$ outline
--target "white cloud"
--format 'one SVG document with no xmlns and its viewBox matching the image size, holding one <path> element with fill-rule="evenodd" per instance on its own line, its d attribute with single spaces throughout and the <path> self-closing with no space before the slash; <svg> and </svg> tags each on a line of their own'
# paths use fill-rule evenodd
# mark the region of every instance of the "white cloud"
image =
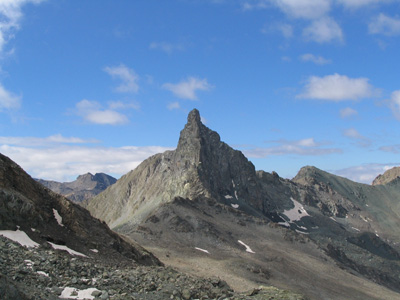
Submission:
<svg viewBox="0 0 400 300">
<path fill-rule="evenodd" d="M 314 41 L 320 43 L 328 43 L 334 41 L 343 42 L 344 39 L 342 30 L 340 26 L 338 25 L 336 21 L 329 17 L 324 17 L 319 19 L 315 20 L 307 27 L 303 31 L 303 35 L 307 40 Z"/>
<path fill-rule="evenodd" d="M 357 115 L 358 113 L 357 111 L 349 107 L 347 107 L 345 108 L 340 110 L 340 114 L 341 118 L 347 118 Z"/>
<path fill-rule="evenodd" d="M 308 53 L 300 56 L 300 60 L 304 62 L 312 62 L 318 65 L 323 65 L 332 63 L 332 61 L 321 56 L 318 56 Z"/>
<path fill-rule="evenodd" d="M 176 96 L 179 98 L 191 100 L 196 100 L 197 98 L 196 91 L 209 91 L 212 87 L 207 81 L 207 79 L 200 79 L 192 77 L 189 77 L 188 79 L 180 82 L 176 84 L 168 83 L 163 84 L 163 88 L 170 91 Z"/>
<path fill-rule="evenodd" d="M 104 70 L 106 72 L 114 78 L 120 79 L 122 82 L 116 89 L 117 92 L 125 93 L 129 93 L 133 92 L 134 93 L 138 92 L 139 88 L 139 86 L 137 82 L 139 78 L 137 74 L 131 69 L 127 67 L 123 64 L 121 64 L 121 65 L 113 67 L 105 67 Z"/>
<path fill-rule="evenodd" d="M 392 92 L 391 97 L 388 102 L 389 102 L 389 106 L 391 109 L 395 117 L 399 120 L 400 120 L 400 90 L 395 90 L 397 91 Z"/>
<path fill-rule="evenodd" d="M 388 36 L 392 36 L 399 35 L 400 33 L 400 18 L 392 18 L 382 13 L 380 13 L 377 17 L 372 20 L 369 25 L 369 33 L 374 34 L 382 34 Z"/>
<path fill-rule="evenodd" d="M 296 97 L 300 98 L 317 99 L 338 102 L 348 100 L 358 100 L 358 99 L 371 97 L 376 95 L 377 91 L 369 83 L 367 78 L 350 78 L 346 76 L 335 73 L 335 74 L 323 77 L 311 76 L 308 80 L 303 93 Z"/>
<path fill-rule="evenodd" d="M 149 47 L 149 49 L 156 50 L 160 50 L 168 54 L 170 54 L 176 51 L 182 51 L 185 49 L 183 45 L 181 44 L 176 44 L 165 42 L 152 42 Z"/>
<path fill-rule="evenodd" d="M 306 139 L 297 140 L 293 141 L 281 140 L 272 142 L 277 144 L 276 146 L 261 148 L 256 148 L 244 150 L 243 151 L 246 156 L 254 158 L 262 158 L 267 156 L 278 155 L 286 155 L 290 154 L 310 156 L 325 155 L 337 153 L 341 153 L 343 151 L 341 149 L 333 148 L 326 148 L 326 143 L 318 143 L 312 138 L 308 138 Z"/>
<path fill-rule="evenodd" d="M 104 147 L 60 145 L 55 145 L 43 148 L 43 147 L 38 148 L 29 146 L 32 138 L 27 139 L 27 145 L 23 146 L 21 142 L 21 138 L 14 138 L 20 141 L 17 146 L 4 144 L 0 146 L 0 152 L 9 157 L 17 163 L 33 177 L 61 181 L 70 181 L 74 179 L 79 175 L 89 172 L 94 173 L 103 172 L 118 177 L 128 172 L 138 166 L 142 161 L 151 156 L 171 149 L 165 147 L 155 146 L 135 147 L 137 146 L 115 147 Z"/>
<path fill-rule="evenodd" d="M 329 171 L 333 174 L 347 178 L 353 181 L 367 184 L 371 184 L 374 179 L 380 174 L 382 174 L 389 169 L 400 165 L 400 163 L 390 163 L 386 164 L 368 163 L 370 164 L 365 164 L 357 166 L 353 166 L 348 168 L 337 170 Z"/>
<path fill-rule="evenodd" d="M 38 4 L 43 0 L 1 0 L 0 3 L 0 54 L 4 52 L 4 48 L 8 41 L 14 37 L 14 32 L 19 29 L 20 25 L 20 21 L 23 15 L 22 12 L 22 6 L 29 3 Z"/>
<path fill-rule="evenodd" d="M 80 116 L 85 120 L 91 123 L 103 125 L 117 125 L 124 124 L 130 122 L 127 116 L 114 110 L 109 108 L 104 110 L 99 102 L 95 101 L 91 101 L 84 99 L 76 104 L 76 114 Z M 112 103 L 110 107 L 113 107 Z"/>
<path fill-rule="evenodd" d="M 311 0 L 271 0 L 269 1 L 278 7 L 285 13 L 289 16 L 295 18 L 314 19 L 319 18 L 325 15 L 329 12 L 331 4 L 331 0 L 317 0 L 319 1 Z"/>
<path fill-rule="evenodd" d="M 65 137 L 60 134 L 54 135 L 42 138 L 38 137 L 8 137 L 0 136 L 0 144 L 8 145 L 21 146 L 26 146 L 43 147 L 51 145 L 60 144 L 81 144 L 94 143 L 98 143 L 98 141 L 93 139 L 88 140 L 84 140 L 76 137 Z"/>
<path fill-rule="evenodd" d="M 167 107 L 169 110 L 180 109 L 180 105 L 179 102 L 172 102 L 168 104 Z"/>
<path fill-rule="evenodd" d="M 8 91 L 0 84 L 0 112 L 4 110 L 17 109 L 20 107 L 21 103 L 21 97 L 19 96 L 17 96 L 12 93 Z"/>
<path fill-rule="evenodd" d="M 371 140 L 367 138 L 361 134 L 355 129 L 354 128 L 351 128 L 344 130 L 343 133 L 344 136 L 356 141 L 357 145 L 361 147 L 369 147 L 371 144 Z"/>
</svg>

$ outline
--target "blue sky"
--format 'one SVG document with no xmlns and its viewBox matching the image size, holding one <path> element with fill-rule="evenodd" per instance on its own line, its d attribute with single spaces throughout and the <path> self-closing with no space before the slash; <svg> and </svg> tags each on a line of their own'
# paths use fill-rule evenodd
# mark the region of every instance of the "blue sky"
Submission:
<svg viewBox="0 0 400 300">
<path fill-rule="evenodd" d="M 206 125 L 220 134 L 223 141 L 240 150 L 259 168 L 291 179 L 304 165 L 311 165 L 356 181 L 370 183 L 374 177 L 391 167 L 400 165 L 400 1 L 352 0 L 139 0 L 135 1 L 121 0 L 0 0 L 0 152 L 10 157 L 34 177 L 64 181 L 73 180 L 78 174 L 104 172 L 119 177 L 135 167 L 148 156 L 175 148 L 189 110 L 198 108 Z"/>
</svg>

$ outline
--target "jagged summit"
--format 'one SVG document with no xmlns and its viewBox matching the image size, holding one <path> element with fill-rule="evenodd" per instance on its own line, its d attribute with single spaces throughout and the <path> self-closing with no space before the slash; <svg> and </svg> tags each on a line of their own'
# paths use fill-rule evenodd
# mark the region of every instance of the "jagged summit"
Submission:
<svg viewBox="0 0 400 300">
<path fill-rule="evenodd" d="M 386 171 L 382 174 L 379 175 L 373 180 L 372 185 L 384 185 L 393 182 L 397 179 L 400 178 L 400 167 L 395 167 Z"/>
</svg>

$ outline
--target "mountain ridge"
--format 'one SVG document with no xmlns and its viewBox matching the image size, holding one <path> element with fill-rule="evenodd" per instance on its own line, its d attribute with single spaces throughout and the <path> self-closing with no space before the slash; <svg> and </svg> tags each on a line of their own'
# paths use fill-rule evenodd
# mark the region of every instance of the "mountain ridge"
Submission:
<svg viewBox="0 0 400 300">
<path fill-rule="evenodd" d="M 219 134 L 202 124 L 199 112 L 195 109 L 189 113 L 187 122 L 180 134 L 177 149 L 154 155 L 141 163 L 138 167 L 120 178 L 115 184 L 87 202 L 87 207 L 93 215 L 103 220 L 116 231 L 138 240 L 168 263 L 207 274 L 197 263 L 194 267 L 191 260 L 198 247 L 209 252 L 213 259 L 203 262 L 230 283 L 249 278 L 257 282 L 272 283 L 282 288 L 289 288 L 283 280 L 293 282 L 294 278 L 288 273 L 296 273 L 295 269 L 283 262 L 293 261 L 292 252 L 306 261 L 305 253 L 313 253 L 313 264 L 320 265 L 316 257 L 323 257 L 327 262 L 332 260 L 347 272 L 355 272 L 359 278 L 368 278 L 399 293 L 400 279 L 393 275 L 400 272 L 400 262 L 396 258 L 399 251 L 400 236 L 395 229 L 399 219 L 400 207 L 395 199 L 400 199 L 400 188 L 391 185 L 376 187 L 360 184 L 312 167 L 304 167 L 293 180 L 280 178 L 278 174 L 255 170 L 254 165 L 239 151 L 233 149 L 221 140 Z M 356 287 L 347 287 L 346 275 L 328 262 L 330 270 L 341 274 L 335 282 L 340 288 L 340 297 L 328 288 L 326 278 L 304 277 L 291 287 L 315 299 L 322 293 L 333 299 L 342 299 L 350 294 L 355 300 L 360 293 Z M 256 252 L 252 261 L 266 269 L 255 276 L 239 268 L 247 263 L 249 258 L 240 252 L 243 240 Z M 267 253 L 261 254 L 259 250 L 266 247 L 266 240 L 271 245 L 270 252 L 282 258 L 274 263 L 275 270 L 268 269 L 268 264 L 271 260 Z M 360 299 L 377 299 L 371 291 L 381 288 L 373 287 L 364 281 L 370 291 Z M 297 261 L 308 272 L 320 272 L 311 265 Z M 212 267 L 217 261 L 222 273 Z M 287 253 L 281 252 L 282 247 L 292 249 Z M 221 251 L 227 255 L 222 256 L 214 253 Z M 317 281 L 319 285 L 310 286 L 311 282 Z M 242 276 L 231 276 L 238 271 Z"/>
<path fill-rule="evenodd" d="M 115 183 L 117 179 L 111 176 L 104 173 L 97 173 L 94 175 L 90 173 L 86 173 L 78 176 L 76 180 L 71 182 L 60 182 L 48 180 L 40 179 L 34 179 L 41 184 L 50 189 L 54 192 L 61 194 L 74 202 L 79 204 L 86 200 L 91 198 L 103 191 L 109 186 Z"/>
</svg>

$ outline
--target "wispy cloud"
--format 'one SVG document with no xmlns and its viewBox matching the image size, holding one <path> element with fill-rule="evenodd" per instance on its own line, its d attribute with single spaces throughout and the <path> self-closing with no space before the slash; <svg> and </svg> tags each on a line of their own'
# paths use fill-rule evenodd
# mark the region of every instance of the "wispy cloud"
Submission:
<svg viewBox="0 0 400 300">
<path fill-rule="evenodd" d="M 400 120 L 400 90 L 397 90 L 393 92 L 392 91 L 391 98 L 387 101 L 389 106 L 393 113 L 396 118 L 396 119 Z"/>
<path fill-rule="evenodd" d="M 181 44 L 177 44 L 165 42 L 152 42 L 149 47 L 149 49 L 156 50 L 160 50 L 168 54 L 170 54 L 176 51 L 181 51 L 185 50 L 185 47 Z"/>
<path fill-rule="evenodd" d="M 142 161 L 151 156 L 171 149 L 171 148 L 156 146 L 149 146 L 139 147 L 135 146 L 115 147 L 106 147 L 78 145 L 67 145 L 55 144 L 48 147 L 33 147 L 32 140 L 41 138 L 14 138 L 17 142 L 15 146 L 12 143 L 0 145 L 0 152 L 8 156 L 12 159 L 28 172 L 32 177 L 61 181 L 69 181 L 84 173 L 90 172 L 94 173 L 99 172 L 103 172 L 118 177 L 128 172 L 138 166 Z M 25 139 L 26 144 L 22 143 Z"/>
<path fill-rule="evenodd" d="M 22 9 L 23 6 L 29 3 L 38 4 L 44 0 L 1 0 L 0 3 L 0 55 L 2 55 L 4 50 L 5 45 L 14 37 L 14 32 L 20 28 L 20 21 L 23 16 Z"/>
<path fill-rule="evenodd" d="M 269 2 L 282 10 L 286 14 L 291 17 L 297 18 L 310 19 L 316 19 L 321 17 L 325 15 L 329 12 L 331 5 L 331 0 L 321 0 L 317 1 L 311 0 L 299 0 L 295 1 L 291 0 L 269 0 Z M 262 2 L 268 2 L 266 1 L 259 1 Z"/>
<path fill-rule="evenodd" d="M 83 118 L 86 121 L 90 123 L 102 125 L 119 125 L 128 123 L 130 121 L 126 115 L 115 110 L 118 109 L 126 108 L 126 106 L 119 102 L 111 102 L 108 108 L 104 109 L 100 103 L 96 101 L 92 101 L 84 99 L 76 104 L 76 114 Z"/>
<path fill-rule="evenodd" d="M 298 98 L 316 99 L 336 102 L 350 100 L 355 100 L 377 96 L 378 91 L 369 83 L 369 78 L 351 78 L 336 73 L 332 75 L 328 75 L 324 77 L 312 76 L 308 79 L 302 94 L 297 95 Z"/>
<path fill-rule="evenodd" d="M 192 100 L 196 100 L 197 98 L 196 91 L 208 91 L 212 89 L 212 85 L 208 83 L 207 79 L 201 79 L 193 77 L 190 77 L 176 84 L 168 83 L 163 84 L 163 88 L 172 92 L 177 98 Z"/>
<path fill-rule="evenodd" d="M 167 107 L 169 110 L 180 109 L 180 105 L 179 102 L 172 102 L 168 104 Z"/>
<path fill-rule="evenodd" d="M 246 156 L 254 158 L 261 158 L 269 156 L 284 155 L 292 154 L 306 156 L 315 156 L 332 154 L 337 153 L 341 153 L 343 150 L 336 148 L 330 148 L 326 147 L 327 143 L 318 143 L 312 138 L 308 138 L 306 139 L 296 140 L 292 141 L 284 140 L 273 141 L 269 143 L 277 144 L 275 146 L 258 148 L 248 149 L 243 150 Z"/>
<path fill-rule="evenodd" d="M 336 2 L 344 6 L 344 7 L 354 9 L 363 7 L 369 5 L 374 4 L 378 4 L 383 2 L 387 2 L 389 1 L 381 0 L 336 0 Z"/>
<path fill-rule="evenodd" d="M 359 113 L 357 111 L 349 107 L 347 107 L 345 108 L 340 110 L 340 114 L 341 118 L 349 118 L 353 116 L 355 116 Z"/>
<path fill-rule="evenodd" d="M 139 78 L 139 76 L 131 69 L 127 67 L 123 64 L 118 65 L 120 66 L 109 67 L 105 67 L 104 70 L 106 72 L 114 78 L 118 79 L 122 81 L 122 83 L 116 87 L 116 91 L 118 92 L 125 93 L 134 93 L 138 92 L 139 88 L 138 82 Z"/>
<path fill-rule="evenodd" d="M 382 146 L 378 149 L 385 152 L 387 152 L 397 154 L 399 154 L 400 152 L 400 144 L 396 144 L 394 145 L 390 145 Z"/>
<path fill-rule="evenodd" d="M 309 53 L 307 53 L 300 56 L 300 60 L 304 62 L 312 62 L 318 65 L 323 65 L 332 63 L 332 61 L 321 56 L 317 56 Z"/>
<path fill-rule="evenodd" d="M 307 27 L 303 31 L 303 35 L 306 39 L 310 41 L 314 41 L 318 43 L 328 43 L 336 41 L 339 42 L 344 42 L 344 36 L 341 28 L 336 21 L 329 17 L 324 17 L 314 21 Z"/>
<path fill-rule="evenodd" d="M 384 15 L 386 14 L 381 13 L 371 21 L 368 28 L 369 28 L 369 33 L 374 34 L 380 34 L 388 36 L 391 36 L 400 35 L 400 18 L 394 18 Z"/>
<path fill-rule="evenodd" d="M 334 174 L 340 176 L 347 178 L 353 181 L 367 184 L 371 184 L 374 179 L 380 174 L 382 174 L 389 169 L 400 165 L 400 161 L 399 163 L 391 163 L 383 164 L 375 163 L 363 164 L 358 166 L 354 166 L 343 169 L 329 171 Z"/>
<path fill-rule="evenodd" d="M 352 128 L 351 128 L 343 130 L 343 134 L 344 136 L 351 139 L 351 140 L 355 141 L 358 146 L 363 147 L 369 147 L 372 143 L 370 139 L 366 137 L 359 133 L 356 129 Z"/>
<path fill-rule="evenodd" d="M 15 95 L 11 92 L 7 90 L 0 83 L 0 112 L 3 111 L 8 110 L 17 109 L 20 107 L 21 103 L 21 96 L 17 96 Z"/>
<path fill-rule="evenodd" d="M 10 137 L 0 136 L 0 144 L 7 145 L 35 147 L 46 147 L 57 144 L 81 144 L 96 143 L 100 142 L 94 139 L 85 140 L 80 138 L 74 137 L 65 137 L 60 134 L 56 134 L 51 136 L 45 137 Z"/>
</svg>

